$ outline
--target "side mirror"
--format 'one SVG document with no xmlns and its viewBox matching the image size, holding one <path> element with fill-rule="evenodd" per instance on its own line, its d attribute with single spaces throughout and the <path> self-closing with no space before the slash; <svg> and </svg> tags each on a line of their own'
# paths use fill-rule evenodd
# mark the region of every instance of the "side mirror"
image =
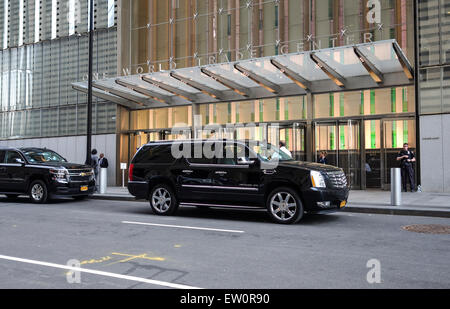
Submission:
<svg viewBox="0 0 450 309">
<path fill-rule="evenodd" d="M 22 159 L 18 158 L 16 158 L 15 161 L 16 163 L 21 164 L 25 164 L 25 163 Z"/>
</svg>

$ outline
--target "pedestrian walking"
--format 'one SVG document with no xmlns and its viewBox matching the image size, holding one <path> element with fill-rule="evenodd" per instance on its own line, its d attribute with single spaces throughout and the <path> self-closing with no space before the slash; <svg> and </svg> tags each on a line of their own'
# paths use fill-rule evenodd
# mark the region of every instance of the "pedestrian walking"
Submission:
<svg viewBox="0 0 450 309">
<path fill-rule="evenodd" d="M 411 192 L 415 192 L 415 178 L 413 164 L 416 160 L 415 156 L 413 152 L 409 150 L 409 147 L 408 143 L 405 143 L 402 149 L 397 156 L 397 161 L 400 161 L 400 166 L 401 170 L 402 180 L 403 191 L 407 193 L 407 183 L 409 179 L 410 184 Z"/>
</svg>

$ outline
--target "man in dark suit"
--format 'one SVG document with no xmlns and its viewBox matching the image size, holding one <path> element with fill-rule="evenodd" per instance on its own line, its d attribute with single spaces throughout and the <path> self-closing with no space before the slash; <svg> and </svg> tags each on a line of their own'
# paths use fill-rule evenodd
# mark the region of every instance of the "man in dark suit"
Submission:
<svg viewBox="0 0 450 309">
<path fill-rule="evenodd" d="M 99 164 L 100 168 L 108 168 L 109 165 L 108 162 L 107 158 L 105 157 L 103 153 L 101 153 L 99 159 Z"/>
</svg>

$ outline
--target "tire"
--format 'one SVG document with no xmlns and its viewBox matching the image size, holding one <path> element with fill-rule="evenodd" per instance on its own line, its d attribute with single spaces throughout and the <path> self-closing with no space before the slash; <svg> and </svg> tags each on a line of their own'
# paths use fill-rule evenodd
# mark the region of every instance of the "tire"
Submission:
<svg viewBox="0 0 450 309">
<path fill-rule="evenodd" d="M 286 187 L 279 187 L 272 191 L 268 196 L 266 203 L 267 210 L 272 220 L 277 223 L 284 224 L 291 224 L 299 222 L 302 218 L 304 214 L 304 209 L 301 200 L 299 196 L 293 189 Z"/>
<path fill-rule="evenodd" d="M 14 199 L 18 198 L 19 195 L 17 194 L 6 194 L 6 197 L 9 199 Z"/>
<path fill-rule="evenodd" d="M 40 204 L 47 202 L 48 198 L 48 189 L 46 183 L 41 180 L 36 180 L 32 182 L 30 186 L 29 191 L 30 198 L 33 203 Z"/>
<path fill-rule="evenodd" d="M 176 196 L 172 188 L 165 184 L 159 184 L 154 187 L 151 191 L 149 198 L 149 202 L 151 207 L 154 214 L 164 216 L 168 216 L 172 215 L 177 211 L 178 207 L 178 201 Z"/>
</svg>

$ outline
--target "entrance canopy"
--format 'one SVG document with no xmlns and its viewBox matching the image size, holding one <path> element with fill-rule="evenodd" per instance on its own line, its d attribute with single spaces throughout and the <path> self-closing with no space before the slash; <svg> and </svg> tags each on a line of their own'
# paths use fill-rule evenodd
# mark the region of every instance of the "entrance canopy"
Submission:
<svg viewBox="0 0 450 309">
<path fill-rule="evenodd" d="M 155 107 L 164 107 L 188 105 L 195 103 L 209 103 L 246 100 L 332 92 L 411 85 L 414 79 L 412 67 L 405 55 L 395 40 L 382 41 L 288 54 L 194 67 L 110 78 L 93 81 L 93 95 L 133 109 L 145 109 Z M 74 89 L 87 93 L 87 82 L 72 83 Z"/>
</svg>

